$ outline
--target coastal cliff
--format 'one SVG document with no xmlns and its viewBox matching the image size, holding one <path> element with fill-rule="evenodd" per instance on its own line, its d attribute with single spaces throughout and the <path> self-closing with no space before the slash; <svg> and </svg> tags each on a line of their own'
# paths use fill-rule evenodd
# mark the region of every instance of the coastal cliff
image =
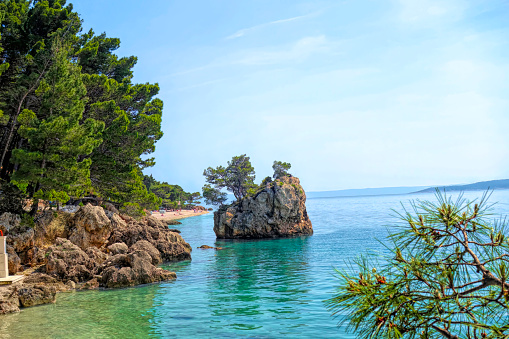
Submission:
<svg viewBox="0 0 509 339">
<path fill-rule="evenodd" d="M 119 215 L 116 210 L 87 204 L 76 211 L 69 212 L 63 211 L 57 212 L 49 211 L 39 216 L 34 225 L 27 224 L 17 215 L 5 213 L 0 216 L 0 228 L 7 236 L 7 246 L 9 274 L 25 274 L 24 281 L 5 287 L 0 287 L 0 314 L 18 312 L 19 308 L 55 302 L 56 292 L 78 289 L 87 289 L 124 287 L 175 279 L 175 273 L 156 267 L 161 263 L 167 261 L 177 261 L 191 259 L 191 247 L 180 235 L 178 230 L 169 229 L 167 225 L 151 216 L 138 220 L 125 215 Z"/>
<path fill-rule="evenodd" d="M 214 213 L 214 231 L 217 238 L 232 239 L 267 238 L 287 237 L 313 234 L 312 224 L 308 216 L 305 205 L 306 196 L 298 178 L 287 176 L 269 183 L 253 195 L 246 197 L 230 206 L 223 207 Z"/>
</svg>

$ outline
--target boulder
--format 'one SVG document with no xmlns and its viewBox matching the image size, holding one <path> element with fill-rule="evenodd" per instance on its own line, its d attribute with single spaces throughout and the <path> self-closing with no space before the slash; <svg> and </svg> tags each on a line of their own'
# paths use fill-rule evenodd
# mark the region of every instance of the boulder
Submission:
<svg viewBox="0 0 509 339">
<path fill-rule="evenodd" d="M 4 212 L 4 213 L 0 215 L 0 231 L 1 229 L 4 234 L 9 234 L 11 230 L 11 229 L 15 228 L 19 226 L 21 222 L 21 218 L 19 215 L 7 212 Z"/>
<path fill-rule="evenodd" d="M 108 247 L 109 252 L 113 255 L 119 254 L 123 254 L 127 253 L 129 248 L 128 247 L 125 243 L 121 242 L 117 243 L 115 243 L 109 246 Z"/>
<path fill-rule="evenodd" d="M 14 275 L 19 271 L 21 270 L 21 260 L 17 254 L 12 246 L 8 245 L 7 244 L 8 264 L 9 275 Z"/>
<path fill-rule="evenodd" d="M 107 202 L 103 204 L 104 209 L 118 215 L 119 213 L 118 209 L 111 203 Z"/>
<path fill-rule="evenodd" d="M 178 225 L 183 224 L 180 221 L 171 219 L 169 220 L 164 220 L 164 222 L 167 226 L 174 225 Z M 180 231 L 177 232 L 180 233 Z"/>
<path fill-rule="evenodd" d="M 157 265 L 161 263 L 162 261 L 161 255 L 159 251 L 151 243 L 146 240 L 141 240 L 137 242 L 132 246 L 131 247 L 131 251 L 144 251 L 148 253 L 152 259 L 152 263 L 153 265 Z"/>
<path fill-rule="evenodd" d="M 15 313 L 20 312 L 20 304 L 17 292 L 20 285 L 19 283 L 14 284 L 16 285 L 12 285 L 5 287 L 0 287 L 0 315 L 11 313 Z"/>
<path fill-rule="evenodd" d="M 46 286 L 52 287 L 58 292 L 70 290 L 68 286 L 59 280 L 52 276 L 42 273 L 37 272 L 29 275 L 25 277 L 22 282 L 24 285 L 43 284 Z"/>
<path fill-rule="evenodd" d="M 267 238 L 309 235 L 313 233 L 312 225 L 305 207 L 306 196 L 298 178 L 287 176 L 272 182 L 252 196 L 245 197 L 242 201 L 231 206 L 219 209 L 214 215 L 214 228 L 217 238 L 226 238 L 230 239 L 241 238 Z"/>
<path fill-rule="evenodd" d="M 110 218 L 113 228 L 119 228 L 126 227 L 127 225 L 126 221 L 124 219 L 123 220 L 119 214 L 112 214 Z"/>
<path fill-rule="evenodd" d="M 81 290 L 88 290 L 99 289 L 99 283 L 96 277 L 82 284 L 79 288 Z"/>
<path fill-rule="evenodd" d="M 214 249 L 214 247 L 207 245 L 203 245 L 197 248 L 204 249 Z"/>
<path fill-rule="evenodd" d="M 152 258 L 147 252 L 140 250 L 135 250 L 127 255 L 121 254 L 115 256 L 105 263 L 103 267 L 99 269 L 101 276 L 100 282 L 103 286 L 111 288 L 116 287 L 124 287 L 175 279 L 177 274 L 155 267 L 152 263 Z"/>
<path fill-rule="evenodd" d="M 16 233 L 12 233 L 14 232 L 9 233 L 6 239 L 7 244 L 13 247 L 14 251 L 18 252 L 24 252 L 34 247 L 34 230 L 30 228 L 24 229 L 23 230 L 18 228 Z"/>
<path fill-rule="evenodd" d="M 36 222 L 35 230 L 34 241 L 35 246 L 40 247 L 46 247 L 54 244 L 55 240 L 59 237 L 63 238 L 67 236 L 67 226 L 73 217 L 72 213 L 61 211 L 44 211 L 41 215 L 37 217 Z"/>
<path fill-rule="evenodd" d="M 55 245 L 48 248 L 46 252 L 47 262 L 45 267 L 46 273 L 59 279 L 66 281 L 70 279 L 76 282 L 82 282 L 87 281 L 93 278 L 93 274 L 92 272 L 96 266 L 96 263 L 82 250 L 67 239 L 57 238 Z"/>
<path fill-rule="evenodd" d="M 73 243 L 77 245 L 84 250 L 92 246 L 100 248 L 107 242 L 112 230 L 112 223 L 105 213 L 104 209 L 99 206 L 92 206 L 91 204 L 87 204 L 78 210 L 70 222 L 69 235 L 68 239 Z"/>
<path fill-rule="evenodd" d="M 19 300 L 21 306 L 25 307 L 29 307 L 38 305 L 43 304 L 54 303 L 56 299 L 56 290 L 53 286 L 49 286 L 44 284 L 24 284 L 17 292 Z"/>
<path fill-rule="evenodd" d="M 174 232 L 157 219 L 149 217 L 141 221 L 137 221 L 133 219 L 127 219 L 127 226 L 123 227 L 118 227 L 114 229 L 109 240 L 110 243 L 123 242 L 129 247 L 141 240 L 145 240 L 152 244 L 160 253 L 163 261 L 175 261 L 191 259 L 191 247 L 178 233 Z"/>
<path fill-rule="evenodd" d="M 108 258 L 108 254 L 107 254 L 103 252 L 99 249 L 95 247 L 88 247 L 85 252 L 89 257 L 89 258 L 97 264 L 101 264 L 102 263 Z"/>
</svg>

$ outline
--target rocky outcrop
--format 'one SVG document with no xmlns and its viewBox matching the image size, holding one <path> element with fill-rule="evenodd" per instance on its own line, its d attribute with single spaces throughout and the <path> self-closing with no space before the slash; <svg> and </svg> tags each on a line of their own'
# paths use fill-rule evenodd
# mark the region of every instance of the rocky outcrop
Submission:
<svg viewBox="0 0 509 339">
<path fill-rule="evenodd" d="M 93 271 L 96 266 L 96 262 L 91 259 L 83 250 L 68 240 L 69 239 L 58 238 L 55 245 L 50 247 L 46 252 L 47 262 L 45 266 L 46 273 L 62 280 L 72 280 L 75 282 L 83 282 L 93 278 Z"/>
<path fill-rule="evenodd" d="M 0 287 L 0 315 L 4 314 L 20 312 L 20 304 L 19 299 L 17 294 L 17 290 L 18 286 Z"/>
<path fill-rule="evenodd" d="M 120 254 L 126 254 L 129 248 L 125 243 L 121 242 L 119 243 L 115 243 L 109 246 L 108 247 L 109 252 L 113 255 Z"/>
<path fill-rule="evenodd" d="M 162 261 L 161 253 L 151 243 L 146 240 L 141 240 L 137 242 L 131 247 L 132 252 L 133 251 L 144 251 L 149 254 L 152 260 L 152 265 L 157 265 L 161 263 Z"/>
<path fill-rule="evenodd" d="M 0 314 L 14 313 L 19 312 L 21 307 L 29 307 L 43 304 L 54 303 L 56 300 L 56 293 L 69 290 L 70 288 L 58 280 L 45 274 L 37 273 L 32 274 L 32 275 L 25 277 L 23 281 L 14 283 L 15 284 L 0 287 Z"/>
<path fill-rule="evenodd" d="M 17 254 L 12 246 L 8 245 L 7 246 L 8 262 L 8 266 L 9 274 L 11 275 L 15 275 L 21 268 L 21 260 Z"/>
<path fill-rule="evenodd" d="M 20 306 L 25 307 L 29 307 L 43 304 L 54 303 L 56 300 L 56 293 L 57 291 L 54 287 L 43 284 L 39 284 L 29 285 L 25 284 L 17 291 L 18 299 L 19 297 Z"/>
<path fill-rule="evenodd" d="M 143 250 L 135 250 L 128 254 L 119 254 L 114 256 L 101 267 L 98 272 L 101 276 L 100 283 L 106 287 L 112 288 L 117 287 L 124 287 L 175 279 L 176 275 L 175 273 L 153 266 L 153 259 L 150 254 Z"/>
<path fill-rule="evenodd" d="M 294 177 L 284 177 L 269 184 L 254 195 L 246 197 L 241 201 L 228 207 L 221 209 L 214 213 L 214 231 L 217 237 L 230 239 L 241 238 L 267 238 L 309 235 L 313 233 L 312 225 L 305 207 L 306 196 L 298 178 Z"/>
<path fill-rule="evenodd" d="M 68 237 L 71 242 L 79 246 L 82 250 L 92 246 L 100 248 L 106 243 L 111 233 L 113 227 L 103 208 L 99 206 L 92 206 L 91 204 L 87 204 L 79 209 L 75 214 L 70 224 L 69 235 Z"/>
<path fill-rule="evenodd" d="M 0 215 L 0 229 L 3 233 L 8 234 L 11 230 L 16 228 L 20 225 L 21 219 L 20 215 L 9 213 L 10 212 L 6 212 Z"/>
<path fill-rule="evenodd" d="M 161 254 L 162 261 L 177 261 L 190 259 L 191 247 L 179 234 L 170 229 L 160 221 L 152 217 L 147 217 L 141 221 L 137 221 L 133 219 L 127 220 L 126 226 L 122 226 L 115 228 L 110 238 L 110 243 L 122 242 L 130 247 L 141 240 L 145 240 L 152 244 Z"/>
<path fill-rule="evenodd" d="M 164 261 L 174 261 L 191 259 L 191 246 L 186 243 L 177 230 L 169 229 L 167 225 L 151 217 L 137 220 L 125 215 L 118 215 L 114 206 L 103 207 L 87 205 L 77 209 L 76 213 L 48 211 L 39 215 L 34 224 L 23 225 L 25 219 L 6 213 L 0 215 L 0 229 L 7 232 L 7 250 L 9 254 L 9 268 L 10 274 L 20 273 L 24 269 L 30 268 L 23 281 L 7 287 L 0 285 L 0 314 L 16 312 L 22 307 L 27 307 L 55 301 L 55 293 L 75 289 L 88 289 L 124 287 L 175 279 L 175 273 L 156 267 Z"/>
</svg>

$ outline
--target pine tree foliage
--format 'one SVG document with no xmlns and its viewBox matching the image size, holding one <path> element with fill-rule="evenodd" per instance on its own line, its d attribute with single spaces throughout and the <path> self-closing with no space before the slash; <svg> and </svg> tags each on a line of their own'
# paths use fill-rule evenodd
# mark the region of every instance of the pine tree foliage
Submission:
<svg viewBox="0 0 509 339">
<path fill-rule="evenodd" d="M 437 193 L 437 202 L 418 201 L 412 205 L 412 209 L 401 215 L 402 222 L 389 237 L 390 244 L 388 248 L 391 254 L 385 261 L 377 262 L 363 258 L 359 259 L 349 271 L 338 271 L 340 284 L 334 297 L 325 302 L 329 309 L 360 338 L 507 338 L 509 334 L 508 316 L 509 300 L 509 241 L 505 222 L 488 220 L 491 205 L 487 203 L 488 193 L 478 201 L 469 202 L 460 196 L 455 202 L 444 194 Z"/>
<path fill-rule="evenodd" d="M 255 176 L 255 172 L 253 166 L 251 165 L 250 158 L 244 154 L 239 156 L 234 156 L 231 161 L 228 161 L 227 166 L 219 166 L 215 168 L 209 167 L 204 170 L 203 174 L 205 177 L 208 184 L 214 186 L 204 187 L 211 193 L 210 188 L 214 188 L 218 192 L 223 188 L 224 188 L 233 193 L 237 200 L 239 201 L 248 194 L 250 190 L 258 186 L 254 184 Z"/>
<path fill-rule="evenodd" d="M 291 175 L 287 172 L 291 169 L 291 164 L 286 162 L 278 161 L 274 161 L 273 165 L 272 167 L 274 171 L 273 178 L 275 179 L 279 179 L 286 176 Z"/>
<path fill-rule="evenodd" d="M 185 191 L 180 185 L 171 185 L 166 182 L 160 182 L 154 179 L 152 175 L 149 176 L 145 175 L 143 181 L 149 192 L 161 199 L 161 206 L 165 208 L 177 209 L 178 208 L 191 208 L 199 204 L 202 197 L 199 192 L 190 193 Z"/>
<path fill-rule="evenodd" d="M 29 197 L 33 197 L 36 192 L 38 198 L 50 200 L 52 198 L 65 202 L 69 199 L 69 195 L 80 196 L 90 187 L 89 172 L 91 159 L 78 160 L 92 152 L 102 141 L 98 136 L 104 127 L 103 123 L 92 119 L 82 120 L 82 116 L 86 94 L 86 89 L 82 81 L 79 68 L 68 60 L 68 52 L 64 46 L 54 45 L 52 64 L 35 92 L 38 103 L 38 109 L 37 113 L 25 108 L 18 118 L 20 125 L 18 132 L 25 141 L 23 147 L 14 149 L 12 160 L 18 167 L 11 179 L 20 186 L 30 188 Z"/>
<path fill-rule="evenodd" d="M 96 36 L 93 30 L 81 34 L 81 18 L 65 0 L 0 0 L 0 153 L 0 178 L 4 183 L 11 181 L 24 190 L 29 198 L 64 200 L 90 194 L 122 204 L 127 203 L 151 209 L 161 203 L 160 197 L 148 192 L 143 182 L 143 169 L 154 165 L 154 159 L 149 156 L 155 149 L 155 143 L 162 137 L 161 124 L 163 102 L 156 97 L 160 87 L 156 84 L 136 84 L 131 82 L 136 56 L 119 57 L 113 53 L 121 46 L 119 39 L 107 37 L 105 33 Z"/>
</svg>

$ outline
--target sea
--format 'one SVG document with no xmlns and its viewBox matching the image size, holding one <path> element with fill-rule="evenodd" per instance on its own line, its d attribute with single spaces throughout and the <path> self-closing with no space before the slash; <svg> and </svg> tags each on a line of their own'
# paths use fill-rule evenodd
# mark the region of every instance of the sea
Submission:
<svg viewBox="0 0 509 339">
<path fill-rule="evenodd" d="M 394 225 L 400 224 L 397 214 L 410 206 L 411 201 L 437 199 L 433 193 L 352 197 L 311 198 L 305 203 L 315 232 L 312 236 L 282 239 L 239 241 L 216 240 L 213 230 L 213 213 L 182 220 L 182 224 L 177 226 L 185 240 L 193 247 L 192 260 L 162 265 L 178 274 L 175 281 L 123 289 L 64 293 L 58 294 L 57 303 L 24 309 L 18 314 L 0 316 L 0 338 L 243 338 L 356 338 L 346 325 L 338 325 L 342 319 L 333 317 L 323 302 L 332 297 L 339 283 L 334 270 L 352 270 L 350 263 L 361 255 L 383 258 L 388 253 L 383 241 Z M 509 189 L 492 192 L 489 202 L 494 203 L 491 219 L 505 218 L 509 213 Z M 465 199 L 474 200 L 480 198 L 483 191 L 464 192 Z M 205 245 L 224 248 L 220 250 L 196 248 Z"/>
</svg>

